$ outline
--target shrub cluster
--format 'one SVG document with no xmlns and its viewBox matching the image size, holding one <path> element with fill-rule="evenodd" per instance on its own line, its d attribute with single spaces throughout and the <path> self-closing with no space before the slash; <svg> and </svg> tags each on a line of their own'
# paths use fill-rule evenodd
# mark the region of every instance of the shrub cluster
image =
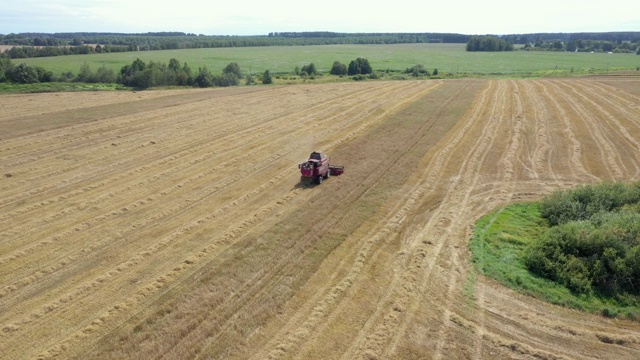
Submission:
<svg viewBox="0 0 640 360">
<path fill-rule="evenodd" d="M 603 212 L 609 212 L 617 210 L 624 206 L 629 206 L 634 205 L 640 202 L 640 182 L 629 184 L 605 182 L 594 186 L 588 185 L 578 187 L 572 190 L 555 192 L 545 198 L 541 205 L 542 216 L 548 220 L 551 226 L 562 224 L 572 221 L 581 220 L 587 220 L 596 213 Z"/>
<path fill-rule="evenodd" d="M 336 75 L 340 76 L 341 75 L 347 75 L 348 73 L 347 65 L 343 64 L 342 63 L 338 61 L 334 61 L 334 62 L 330 71 L 331 76 L 332 75 Z"/>
<path fill-rule="evenodd" d="M 32 66 L 22 63 L 14 66 L 9 62 L 2 61 L 0 64 L 0 81 L 3 81 L 21 84 L 44 82 L 50 82 L 53 78 L 53 74 L 41 67 Z"/>
<path fill-rule="evenodd" d="M 599 293 L 608 296 L 625 293 L 640 295 L 640 186 L 639 182 L 631 184 L 607 183 L 591 186 L 582 186 L 570 191 L 556 192 L 545 198 L 541 205 L 542 215 L 552 227 L 537 241 L 531 243 L 525 251 L 524 262 L 531 271 L 560 283 L 578 293 Z"/>
<path fill-rule="evenodd" d="M 430 76 L 430 72 L 423 67 L 425 66 L 421 64 L 417 64 L 410 68 L 407 68 L 405 71 L 406 74 L 411 74 L 411 76 L 416 77 L 422 76 L 422 75 L 426 76 Z"/>
<path fill-rule="evenodd" d="M 314 63 L 309 63 L 311 64 L 303 65 L 301 72 L 307 75 L 317 75 L 318 72 L 317 71 Z"/>
<path fill-rule="evenodd" d="M 348 66 L 347 73 L 350 76 L 363 74 L 362 75 L 372 74 L 373 70 L 367 58 L 357 58 L 356 60 L 352 60 Z"/>
<path fill-rule="evenodd" d="M 421 64 L 417 64 L 412 67 L 405 69 L 404 73 L 409 74 L 414 77 L 425 76 L 430 76 L 432 75 L 437 76 L 438 72 L 437 68 L 433 70 L 433 73 L 431 74 L 428 70 L 423 67 L 425 66 Z"/>
</svg>

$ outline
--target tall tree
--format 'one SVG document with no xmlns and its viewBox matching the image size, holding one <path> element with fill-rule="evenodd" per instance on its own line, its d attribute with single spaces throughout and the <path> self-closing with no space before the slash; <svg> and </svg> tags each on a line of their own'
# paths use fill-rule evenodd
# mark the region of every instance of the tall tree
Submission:
<svg viewBox="0 0 640 360">
<path fill-rule="evenodd" d="M 223 70 L 224 75 L 225 74 L 234 74 L 237 78 L 238 79 L 242 79 L 243 77 L 242 72 L 241 74 L 240 66 L 235 62 L 228 64 Z"/>
<path fill-rule="evenodd" d="M 95 82 L 95 76 L 91 69 L 90 68 L 89 64 L 85 61 L 81 67 L 79 72 L 74 81 L 89 83 Z"/>
<path fill-rule="evenodd" d="M 171 58 L 168 65 L 168 68 L 176 72 L 180 70 L 180 63 L 177 59 L 173 58 Z"/>
<path fill-rule="evenodd" d="M 265 84 L 272 84 L 273 80 L 272 81 L 272 77 L 269 71 L 270 70 L 265 70 L 262 77 L 262 83 Z"/>
<path fill-rule="evenodd" d="M 194 80 L 194 84 L 198 86 L 203 88 L 205 87 L 209 87 L 213 86 L 214 82 L 214 78 L 213 77 L 205 65 L 204 67 L 199 68 L 198 74 Z"/>
</svg>

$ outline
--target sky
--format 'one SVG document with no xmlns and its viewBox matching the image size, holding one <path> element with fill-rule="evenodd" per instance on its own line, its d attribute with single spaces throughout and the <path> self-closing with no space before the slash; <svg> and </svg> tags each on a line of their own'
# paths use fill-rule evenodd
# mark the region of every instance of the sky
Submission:
<svg viewBox="0 0 640 360">
<path fill-rule="evenodd" d="M 60 32 L 95 32 L 138 33 L 172 31 L 209 35 L 266 35 L 273 32 L 327 31 L 349 33 L 398 33 L 454 33 L 471 35 L 578 32 L 640 31 L 640 0 L 610 0 L 603 2 L 579 0 L 536 0 L 527 2 L 490 0 L 455 0 L 421 1 L 397 0 L 385 1 L 337 0 L 303 1 L 283 0 L 242 0 L 238 2 L 230 0 L 154 0 L 0 0 L 0 34 L 31 32 L 55 33 Z"/>
</svg>

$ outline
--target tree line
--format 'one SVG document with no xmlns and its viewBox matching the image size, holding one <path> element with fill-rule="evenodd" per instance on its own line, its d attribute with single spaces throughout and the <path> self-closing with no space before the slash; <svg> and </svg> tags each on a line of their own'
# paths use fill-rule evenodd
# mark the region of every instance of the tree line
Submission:
<svg viewBox="0 0 640 360">
<path fill-rule="evenodd" d="M 598 33 L 590 32 L 568 33 L 541 33 L 513 34 L 501 35 L 500 37 L 506 41 L 515 44 L 521 44 L 534 43 L 538 41 L 543 42 L 548 42 L 552 43 L 558 41 L 565 43 L 571 41 L 589 41 L 604 41 L 616 43 L 629 42 L 636 43 L 640 41 L 640 32 L 636 31 L 631 32 L 604 32 Z"/>
<path fill-rule="evenodd" d="M 549 41 L 545 41 L 541 38 L 537 38 L 534 43 L 525 43 L 521 50 L 528 51 L 555 51 L 578 52 L 602 52 L 633 53 L 640 54 L 640 39 L 636 42 L 626 41 L 614 42 L 599 40 L 569 40 L 565 42 L 559 40 Z M 494 36 L 472 36 L 467 43 L 466 48 L 467 51 L 514 51 L 514 45 L 505 38 Z"/>
<path fill-rule="evenodd" d="M 181 63 L 177 60 L 172 58 L 168 64 L 152 61 L 146 63 L 138 58 L 130 64 L 124 66 L 117 72 L 103 65 L 94 71 L 87 63 L 82 65 L 77 75 L 67 72 L 57 76 L 41 67 L 33 66 L 22 63 L 15 65 L 8 58 L 0 58 L 0 82 L 7 82 L 17 84 L 48 82 L 114 83 L 138 89 L 144 89 L 152 87 L 173 86 L 182 86 L 205 87 L 219 86 L 223 87 L 239 85 L 241 79 L 245 79 L 245 83 L 249 85 L 256 83 L 252 75 L 243 76 L 238 63 L 231 63 L 223 69 L 221 74 L 213 74 L 205 65 L 193 71 L 187 63 Z M 270 83 L 271 79 L 267 70 L 265 74 L 268 81 L 262 83 Z"/>
<path fill-rule="evenodd" d="M 279 45 L 283 41 L 289 42 L 294 39 L 301 39 L 309 45 L 314 44 L 317 39 L 337 39 L 337 43 L 364 42 L 398 42 L 402 43 L 415 42 L 422 43 L 427 42 L 464 43 L 468 41 L 469 35 L 449 33 L 353 33 L 319 32 L 272 32 L 267 35 L 207 35 L 177 32 L 136 34 L 116 33 L 26 33 L 0 35 L 0 44 L 9 45 L 40 46 L 51 46 L 70 45 L 79 39 L 86 43 L 106 45 L 128 45 L 132 44 L 142 46 L 147 44 L 170 43 L 177 41 L 185 43 L 184 47 L 201 47 L 188 45 L 213 44 L 230 40 L 239 40 L 237 44 L 244 44 L 246 40 L 250 44 L 254 41 L 262 41 L 266 44 L 274 44 Z"/>
<path fill-rule="evenodd" d="M 183 48 L 195 48 L 218 42 L 224 45 L 235 45 L 252 44 L 256 41 L 266 40 L 265 44 L 271 43 L 281 45 L 280 40 L 302 39 L 303 43 L 295 42 L 295 44 L 309 45 L 314 44 L 314 39 L 341 39 L 339 43 L 348 42 L 358 43 L 367 42 L 375 43 L 384 42 L 415 43 L 437 42 L 446 43 L 467 43 L 472 35 L 453 33 L 346 33 L 322 31 L 312 31 L 310 32 L 272 32 L 267 35 L 234 36 L 230 35 L 207 35 L 179 32 L 118 33 L 104 32 L 46 33 L 24 33 L 0 35 L 0 44 L 5 45 L 28 46 L 55 46 L 76 45 L 80 40 L 86 44 L 117 45 L 156 46 L 160 43 L 167 43 L 163 46 L 175 46 L 175 41 L 184 43 Z M 501 38 L 510 43 L 517 44 L 535 43 L 536 41 L 551 42 L 559 41 L 564 42 L 584 40 L 605 41 L 616 43 L 629 42 L 636 43 L 640 41 L 640 30 L 631 32 L 608 32 L 596 33 L 592 32 L 570 33 L 538 33 L 495 35 L 487 34 L 485 36 L 493 36 Z"/>
<path fill-rule="evenodd" d="M 271 39 L 267 37 L 229 37 L 220 39 L 202 39 L 198 38 L 192 39 L 165 38 L 143 39 L 128 39 L 124 41 L 114 41 L 108 44 L 84 45 L 91 43 L 83 40 L 80 45 L 50 46 L 37 47 L 31 46 L 15 46 L 2 52 L 0 56 L 13 59 L 84 54 L 137 51 L 146 51 L 203 48 L 259 47 L 274 46 L 334 45 L 339 44 L 382 44 L 415 43 L 420 41 L 406 39 L 377 37 L 367 38 L 363 37 L 350 39 L 346 38 L 283 38 Z"/>
<path fill-rule="evenodd" d="M 574 40 L 562 41 L 558 40 L 552 41 L 544 41 L 541 39 L 536 39 L 536 41 L 531 43 L 525 43 L 523 49 L 529 51 L 555 51 L 578 52 L 603 52 L 626 53 L 633 53 L 640 54 L 640 40 L 634 42 L 630 41 L 625 41 L 615 42 L 603 40 Z"/>
<path fill-rule="evenodd" d="M 115 34 L 111 33 L 65 33 L 57 34 L 31 33 L 0 35 L 0 45 L 14 45 L 13 49 L 5 50 L 1 55 L 12 59 L 107 52 L 142 51 L 207 48 L 274 46 L 332 45 L 341 44 L 364 44 L 436 43 L 465 43 L 470 36 L 460 34 L 432 33 L 357 33 L 305 32 L 300 33 L 286 32 L 266 35 L 246 36 L 210 36 L 180 33 Z"/>
<path fill-rule="evenodd" d="M 449 33 L 344 33 L 319 31 L 317 32 L 272 32 L 267 35 L 237 36 L 206 35 L 178 32 L 156 32 L 140 34 L 105 33 L 27 33 L 0 35 L 0 44 L 15 46 L 0 55 L 11 59 L 109 52 L 142 51 L 207 48 L 273 46 L 287 46 L 357 44 L 446 43 L 466 43 L 470 47 L 469 51 L 508 51 L 508 44 L 530 44 L 525 48 L 535 50 L 559 50 L 558 43 L 562 44 L 565 51 L 618 51 L 635 51 L 640 41 L 640 32 L 583 33 L 517 34 L 496 36 L 492 35 L 481 36 Z M 487 40 L 482 44 L 476 42 L 485 38 L 498 40 Z M 500 50 L 478 50 L 486 48 Z"/>
<path fill-rule="evenodd" d="M 14 65 L 10 58 L 0 57 L 0 82 L 7 82 L 17 84 L 48 82 L 115 83 L 138 89 L 144 89 L 152 87 L 180 86 L 207 87 L 217 86 L 224 87 L 240 85 L 242 80 L 247 85 L 253 85 L 259 81 L 264 84 L 269 84 L 273 82 L 272 74 L 267 70 L 260 74 L 243 74 L 238 64 L 234 62 L 230 63 L 223 69 L 221 74 L 214 74 L 205 66 L 200 67 L 196 70 L 192 69 L 186 62 L 182 63 L 173 57 L 168 64 L 152 61 L 146 63 L 138 58 L 130 64 L 124 66 L 117 72 L 103 65 L 94 71 L 86 62 L 82 65 L 77 75 L 67 72 L 57 76 L 43 68 L 22 63 Z M 367 59 L 358 58 L 350 62 L 348 66 L 335 61 L 331 70 L 332 75 L 344 75 L 353 76 L 356 81 L 374 77 L 373 70 Z M 303 77 L 319 75 L 314 63 L 295 68 L 296 75 Z"/>
<path fill-rule="evenodd" d="M 502 51 L 514 51 L 514 45 L 501 38 L 493 36 L 472 36 L 467 43 L 466 50 L 474 52 L 477 51 L 493 52 Z"/>
<path fill-rule="evenodd" d="M 132 45 L 127 46 L 109 45 L 98 45 L 94 46 L 82 45 L 77 46 L 52 46 L 38 47 L 26 46 L 14 47 L 6 50 L 2 53 L 2 57 L 13 59 L 58 56 L 69 55 L 88 54 L 101 53 L 122 52 L 135 51 L 136 47 Z"/>
</svg>

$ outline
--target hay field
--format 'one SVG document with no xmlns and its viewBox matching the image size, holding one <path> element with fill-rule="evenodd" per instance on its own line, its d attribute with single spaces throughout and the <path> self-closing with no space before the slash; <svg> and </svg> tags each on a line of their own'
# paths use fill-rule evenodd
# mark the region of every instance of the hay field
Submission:
<svg viewBox="0 0 640 360">
<path fill-rule="evenodd" d="M 597 79 L 402 81 L 170 91 L 66 93 L 0 96 L 0 344 L 0 359 L 408 359 L 493 358 L 544 359 L 601 358 L 634 359 L 640 358 L 640 324 L 560 308 L 511 291 L 476 273 L 469 263 L 469 234 L 475 220 L 495 207 L 516 201 L 538 199 L 554 190 L 602 180 L 638 180 L 640 168 L 640 78 L 615 77 Z M 346 166 L 345 173 L 312 187 L 300 183 L 297 165 L 313 150 L 326 151 L 334 163 Z"/>
</svg>

